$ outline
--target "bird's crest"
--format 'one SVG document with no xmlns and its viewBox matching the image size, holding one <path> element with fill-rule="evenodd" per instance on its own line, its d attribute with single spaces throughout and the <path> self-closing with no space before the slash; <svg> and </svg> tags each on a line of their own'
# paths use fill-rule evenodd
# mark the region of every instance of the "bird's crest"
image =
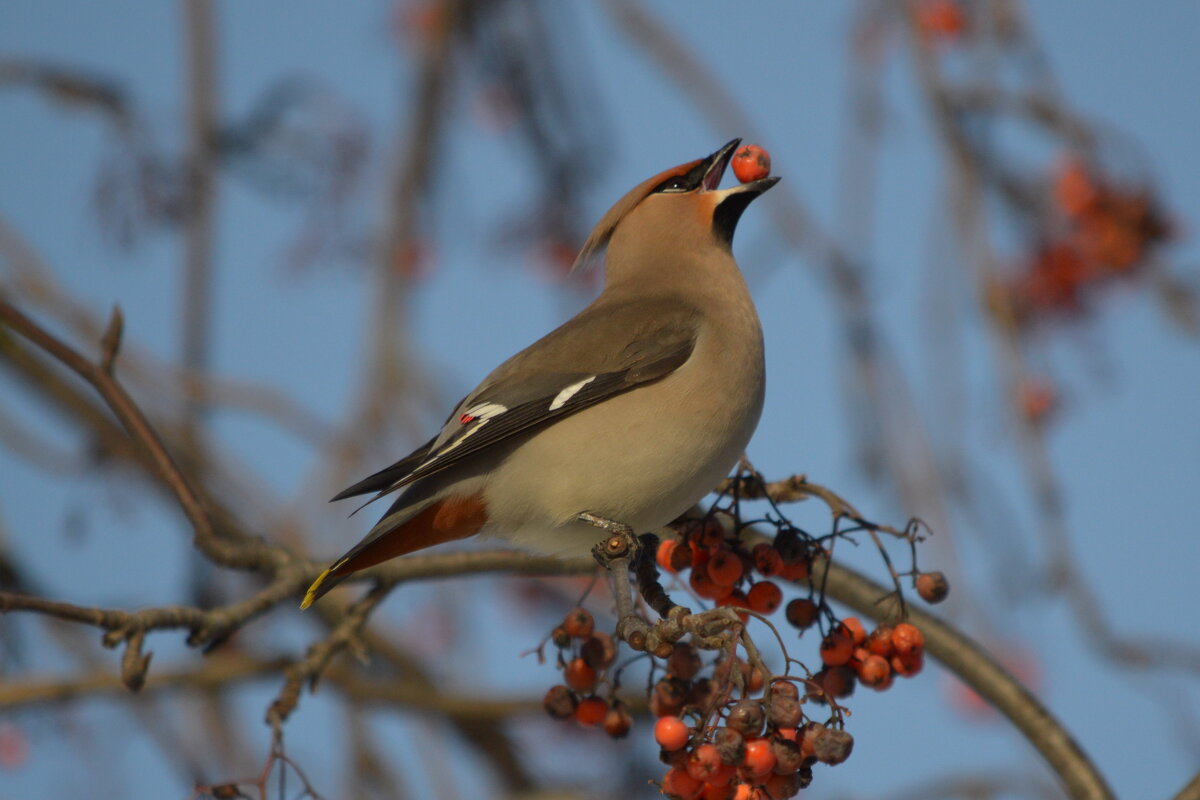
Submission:
<svg viewBox="0 0 1200 800">
<path fill-rule="evenodd" d="M 585 270 L 590 266 L 598 252 L 606 246 L 620 221 L 635 207 L 654 191 L 662 183 L 669 178 L 685 176 L 706 159 L 698 159 L 671 168 L 644 181 L 636 186 L 614 204 L 597 223 L 584 243 L 571 269 L 572 273 Z"/>
</svg>

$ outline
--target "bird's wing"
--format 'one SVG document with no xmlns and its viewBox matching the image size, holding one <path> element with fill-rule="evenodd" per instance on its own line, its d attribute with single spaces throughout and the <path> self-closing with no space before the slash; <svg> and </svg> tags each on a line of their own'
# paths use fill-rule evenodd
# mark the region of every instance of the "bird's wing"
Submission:
<svg viewBox="0 0 1200 800">
<path fill-rule="evenodd" d="M 699 325 L 699 314 L 689 307 L 659 298 L 615 303 L 598 302 L 500 366 L 456 407 L 437 436 L 407 457 L 342 491 L 334 500 L 376 492 L 382 496 L 449 467 L 496 444 L 544 426 L 615 395 L 665 377 L 683 365 L 693 352 Z"/>
</svg>

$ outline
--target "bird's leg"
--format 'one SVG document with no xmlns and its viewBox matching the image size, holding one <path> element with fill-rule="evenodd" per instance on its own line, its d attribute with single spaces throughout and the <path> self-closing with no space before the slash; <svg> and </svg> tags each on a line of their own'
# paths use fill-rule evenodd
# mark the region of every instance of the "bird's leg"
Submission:
<svg viewBox="0 0 1200 800">
<path fill-rule="evenodd" d="M 677 605 L 672 601 L 660 583 L 654 556 L 659 541 L 653 533 L 636 537 L 630 526 L 585 511 L 578 519 L 613 534 L 593 546 L 593 556 L 612 576 L 618 616 L 616 635 L 636 651 L 649 653 L 659 658 L 669 658 L 676 643 L 689 634 L 694 645 L 705 649 L 726 649 L 743 634 L 744 626 L 734 608 L 722 607 L 693 614 L 689 608 Z M 631 597 L 630 567 L 633 567 L 639 593 L 662 618 L 653 625 L 635 612 Z"/>
<path fill-rule="evenodd" d="M 617 606 L 619 635 L 627 618 L 635 618 L 631 598 L 631 586 L 629 576 L 629 566 L 636 558 L 640 549 L 640 545 L 630 526 L 589 512 L 582 512 L 577 519 L 608 532 L 610 536 L 599 542 L 593 548 L 592 553 L 597 562 L 612 575 L 615 583 L 614 592 Z"/>
<path fill-rule="evenodd" d="M 631 599 L 630 564 L 636 562 L 641 546 L 631 527 L 625 524 L 588 512 L 582 512 L 577 519 L 612 534 L 594 546 L 592 552 L 597 562 L 607 570 L 612 577 L 618 618 L 616 634 L 635 650 L 653 652 L 659 648 L 660 642 L 648 622 L 635 613 Z"/>
<path fill-rule="evenodd" d="M 613 534 L 593 547 L 593 556 L 613 577 L 618 618 L 617 635 L 628 643 L 631 648 L 665 657 L 670 654 L 673 642 L 681 638 L 684 632 L 679 625 L 680 618 L 689 615 L 691 611 L 673 603 L 659 582 L 657 569 L 653 558 L 646 555 L 656 553 L 658 539 L 652 533 L 637 537 L 629 526 L 585 511 L 578 519 Z M 664 620 L 656 626 L 652 626 L 634 611 L 631 596 L 630 566 L 634 567 L 639 594 Z"/>
</svg>

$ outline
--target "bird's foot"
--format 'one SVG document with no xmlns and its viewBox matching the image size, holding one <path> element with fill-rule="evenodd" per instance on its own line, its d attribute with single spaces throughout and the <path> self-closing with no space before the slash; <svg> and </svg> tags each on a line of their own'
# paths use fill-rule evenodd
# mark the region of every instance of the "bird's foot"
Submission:
<svg viewBox="0 0 1200 800">
<path fill-rule="evenodd" d="M 661 585 L 653 554 L 657 552 L 658 538 L 652 534 L 634 535 L 630 526 L 590 513 L 583 513 L 578 519 L 612 533 L 593 548 L 593 556 L 613 577 L 618 617 L 616 632 L 632 649 L 665 658 L 671 654 L 675 642 L 690 634 L 700 646 L 718 648 L 725 645 L 727 632 L 733 628 L 740 628 L 740 621 L 733 609 L 721 608 L 695 614 L 688 608 L 675 604 Z M 635 611 L 631 597 L 632 585 L 630 576 L 632 566 L 639 594 L 662 619 L 652 625 Z"/>
</svg>

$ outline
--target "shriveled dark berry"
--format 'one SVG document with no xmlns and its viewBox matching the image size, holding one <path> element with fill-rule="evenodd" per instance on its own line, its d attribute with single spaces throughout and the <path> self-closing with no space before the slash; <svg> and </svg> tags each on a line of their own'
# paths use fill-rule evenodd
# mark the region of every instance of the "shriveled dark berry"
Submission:
<svg viewBox="0 0 1200 800">
<path fill-rule="evenodd" d="M 779 693 L 773 692 L 767 707 L 767 717 L 770 724 L 777 728 L 793 728 L 798 726 L 802 718 L 802 712 L 800 704 L 797 699 Z"/>
<path fill-rule="evenodd" d="M 565 719 L 573 716 L 577 702 L 576 697 L 566 685 L 555 685 L 550 688 L 544 697 L 543 704 L 545 709 L 550 716 L 557 719 Z"/>
<path fill-rule="evenodd" d="M 824 670 L 823 686 L 826 694 L 835 698 L 851 697 L 857 684 L 857 676 L 853 669 L 844 666 L 830 667 Z"/>
<path fill-rule="evenodd" d="M 823 724 L 816 722 L 808 722 L 800 729 L 797 740 L 800 745 L 802 755 L 805 757 L 811 757 L 815 758 L 815 744 L 817 737 L 827 729 Z"/>
<path fill-rule="evenodd" d="M 678 642 L 673 645 L 673 650 L 667 661 L 667 670 L 669 674 L 683 680 L 692 680 L 702 667 L 701 657 L 695 647 L 689 643 Z"/>
<path fill-rule="evenodd" d="M 591 668 L 599 670 L 608 667 L 616 660 L 616 649 L 612 638 L 609 634 L 602 632 L 595 632 L 584 641 L 580 648 L 580 656 Z"/>
<path fill-rule="evenodd" d="M 687 704 L 703 708 L 707 707 L 714 701 L 716 688 L 715 684 L 708 677 L 703 677 L 693 681 Z"/>
<path fill-rule="evenodd" d="M 786 607 L 785 614 L 788 623 L 797 628 L 803 630 L 812 626 L 818 620 L 819 609 L 816 603 L 807 598 L 797 598 L 790 601 Z"/>
<path fill-rule="evenodd" d="M 804 757 L 797 742 L 780 737 L 774 737 L 771 742 L 771 747 L 776 759 L 775 773 L 783 775 L 789 775 L 798 771 L 803 763 Z"/>
<path fill-rule="evenodd" d="M 927 602 L 933 604 L 939 603 L 947 598 L 949 591 L 949 584 L 943 572 L 937 571 L 918 574 L 915 582 L 918 595 Z"/>
<path fill-rule="evenodd" d="M 774 696 L 781 696 L 788 697 L 795 699 L 799 699 L 799 690 L 794 682 L 789 680 L 778 680 L 773 682 L 771 691 Z"/>
<path fill-rule="evenodd" d="M 690 695 L 691 687 L 689 683 L 672 677 L 667 677 L 658 681 L 655 685 L 650 697 L 650 706 L 652 713 L 659 717 L 680 714 Z"/>
<path fill-rule="evenodd" d="M 714 732 L 713 743 L 717 748 L 723 763 L 736 766 L 741 764 L 745 757 L 745 743 L 744 738 L 739 732 L 728 727 L 720 727 Z"/>
<path fill-rule="evenodd" d="M 759 736 L 762 732 L 765 719 L 765 715 L 762 703 L 756 700 L 742 700 L 734 705 L 730 710 L 726 720 L 726 725 L 746 737 L 752 737 Z"/>
<path fill-rule="evenodd" d="M 834 765 L 844 762 L 851 754 L 853 747 L 853 737 L 842 729 L 827 728 L 814 738 L 814 752 L 817 759 L 823 763 Z"/>
<path fill-rule="evenodd" d="M 551 634 L 551 640 L 554 645 L 561 650 L 570 646 L 571 642 L 571 638 L 563 626 L 559 626 L 554 628 Z"/>
<path fill-rule="evenodd" d="M 630 732 L 633 722 L 632 717 L 623 704 L 618 703 L 610 708 L 603 722 L 605 732 L 612 738 L 624 738 Z"/>
<path fill-rule="evenodd" d="M 761 788 L 769 800 L 787 800 L 795 796 L 800 791 L 800 781 L 795 773 L 783 774 L 776 772 L 766 777 Z"/>
</svg>

